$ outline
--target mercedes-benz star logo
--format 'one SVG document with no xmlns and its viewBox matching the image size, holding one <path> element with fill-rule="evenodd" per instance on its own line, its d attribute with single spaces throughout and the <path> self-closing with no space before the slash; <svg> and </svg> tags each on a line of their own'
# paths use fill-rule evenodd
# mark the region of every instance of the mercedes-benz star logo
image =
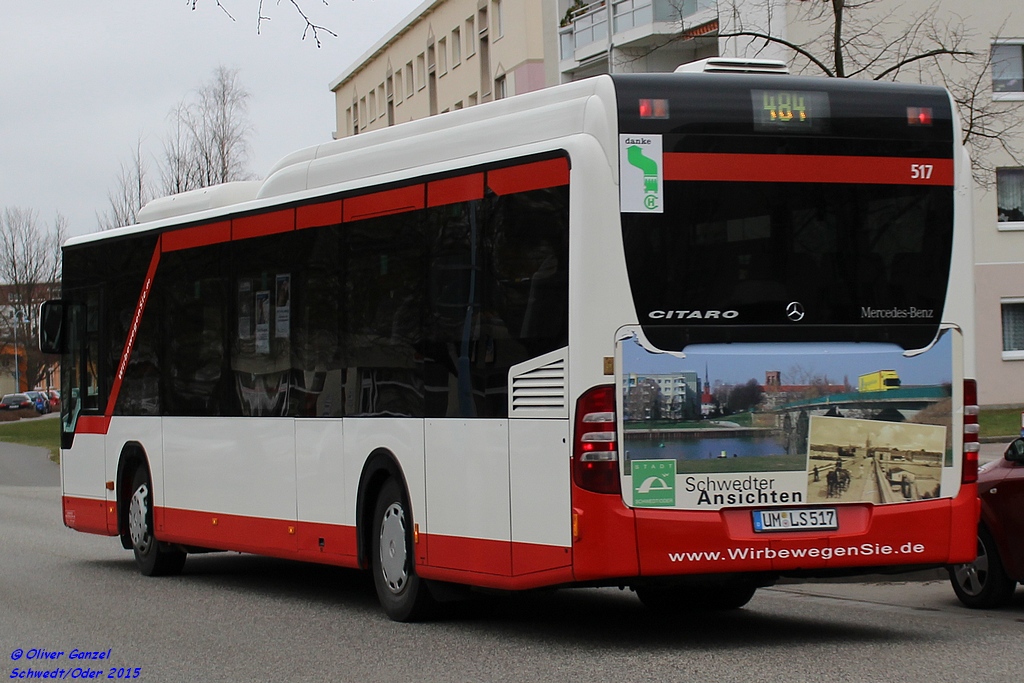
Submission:
<svg viewBox="0 0 1024 683">
<path fill-rule="evenodd" d="M 786 310 L 787 317 L 792 321 L 797 322 L 801 321 L 805 317 L 805 312 L 804 308 L 800 302 L 794 301 L 787 305 Z"/>
</svg>

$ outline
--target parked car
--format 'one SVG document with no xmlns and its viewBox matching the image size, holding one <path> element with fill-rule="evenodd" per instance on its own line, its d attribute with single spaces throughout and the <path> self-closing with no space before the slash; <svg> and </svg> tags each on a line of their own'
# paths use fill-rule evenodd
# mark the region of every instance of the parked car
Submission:
<svg viewBox="0 0 1024 683">
<path fill-rule="evenodd" d="M 35 403 L 30 397 L 22 393 L 4 395 L 0 402 L 0 410 L 16 410 L 24 408 L 35 409 Z"/>
<path fill-rule="evenodd" d="M 950 566 L 949 573 L 954 591 L 961 602 L 970 608 L 992 608 L 1007 604 L 1013 596 L 1017 582 L 1024 582 L 1024 438 L 1018 438 L 1011 443 L 1001 459 L 988 463 L 979 469 L 978 490 L 982 506 L 978 534 L 978 555 L 973 563 Z"/>
<path fill-rule="evenodd" d="M 33 390 L 24 392 L 33 402 L 35 409 L 41 414 L 48 414 L 51 410 L 49 397 L 40 391 Z"/>
<path fill-rule="evenodd" d="M 55 410 L 60 408 L 60 392 L 54 389 L 50 389 L 45 392 L 49 397 L 50 401 L 51 409 Z"/>
</svg>

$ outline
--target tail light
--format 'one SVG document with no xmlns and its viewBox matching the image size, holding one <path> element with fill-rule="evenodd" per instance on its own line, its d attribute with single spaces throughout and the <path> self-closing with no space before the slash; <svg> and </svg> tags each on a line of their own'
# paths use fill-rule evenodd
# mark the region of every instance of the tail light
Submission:
<svg viewBox="0 0 1024 683">
<path fill-rule="evenodd" d="M 621 492 L 619 469 L 617 435 L 617 423 L 615 409 L 615 390 L 613 385 L 600 385 L 589 390 L 577 400 L 574 435 L 573 460 L 573 476 L 575 484 L 582 489 L 598 493 L 617 494 Z"/>
<path fill-rule="evenodd" d="M 964 379 L 963 416 L 963 458 L 961 483 L 966 484 L 976 483 L 978 475 L 979 429 L 978 419 L 979 409 L 978 405 L 976 380 L 970 379 Z"/>
</svg>

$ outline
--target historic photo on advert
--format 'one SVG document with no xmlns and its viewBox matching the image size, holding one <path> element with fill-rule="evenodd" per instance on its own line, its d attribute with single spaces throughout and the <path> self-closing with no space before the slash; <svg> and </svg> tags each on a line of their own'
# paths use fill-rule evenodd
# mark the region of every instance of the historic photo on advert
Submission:
<svg viewBox="0 0 1024 683">
<path fill-rule="evenodd" d="M 946 426 L 889 422 L 817 416 L 811 416 L 810 421 L 808 456 L 808 502 L 868 502 L 880 504 L 938 497 L 941 493 L 941 475 L 946 449 Z"/>
</svg>

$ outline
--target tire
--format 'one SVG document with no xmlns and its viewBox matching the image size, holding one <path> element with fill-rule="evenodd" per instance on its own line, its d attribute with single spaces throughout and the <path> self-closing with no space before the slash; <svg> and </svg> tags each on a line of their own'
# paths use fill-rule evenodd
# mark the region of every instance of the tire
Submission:
<svg viewBox="0 0 1024 683">
<path fill-rule="evenodd" d="M 639 587 L 635 589 L 639 599 L 647 608 L 663 613 L 689 613 L 705 611 L 725 611 L 739 609 L 746 605 L 756 592 L 756 586 L 747 582 L 733 582 L 735 583 L 714 584 L 703 586 L 653 586 Z"/>
<path fill-rule="evenodd" d="M 423 620 L 432 615 L 436 606 L 425 582 L 415 574 L 411 515 L 402 487 L 395 478 L 386 481 L 378 496 L 373 517 L 371 532 L 371 569 L 378 599 L 388 617 L 395 621 L 406 622 Z"/>
<path fill-rule="evenodd" d="M 972 563 L 949 566 L 948 571 L 952 587 L 958 598 L 965 606 L 975 609 L 988 609 L 1003 606 L 1011 601 L 1017 582 L 1007 577 L 994 540 L 987 528 L 980 526 L 978 532 L 978 546 L 977 557 Z"/>
<path fill-rule="evenodd" d="M 128 516 L 129 535 L 136 563 L 141 573 L 146 576 L 160 576 L 175 575 L 181 572 L 186 559 L 186 553 L 175 547 L 157 540 L 153 534 L 152 488 L 145 466 L 139 466 L 134 475 L 131 489 L 132 493 L 129 503 Z"/>
</svg>

